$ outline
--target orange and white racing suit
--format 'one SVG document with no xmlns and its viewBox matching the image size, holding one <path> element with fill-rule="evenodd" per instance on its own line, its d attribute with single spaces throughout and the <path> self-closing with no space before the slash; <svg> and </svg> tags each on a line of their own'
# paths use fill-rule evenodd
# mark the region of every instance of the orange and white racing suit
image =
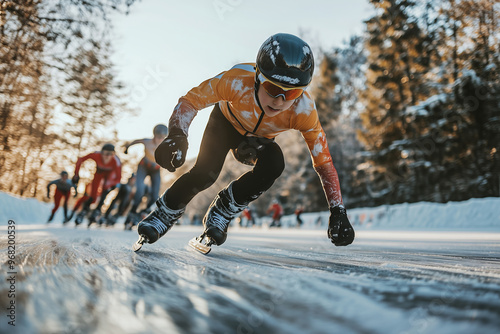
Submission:
<svg viewBox="0 0 500 334">
<path fill-rule="evenodd" d="M 284 167 L 283 155 L 278 145 L 274 142 L 274 138 L 282 132 L 293 129 L 300 131 L 309 149 L 314 167 L 322 182 L 329 205 L 334 206 L 342 204 L 342 200 L 337 172 L 332 162 L 325 134 L 319 121 L 315 104 L 307 90 L 288 109 L 273 117 L 266 116 L 260 105 L 256 89 L 254 63 L 244 63 L 236 65 L 231 69 L 203 82 L 199 86 L 192 89 L 184 96 L 180 98 L 170 119 L 169 128 L 178 128 L 187 135 L 191 122 L 200 110 L 215 105 L 204 134 L 198 158 L 192 170 L 179 178 L 166 194 L 165 202 L 173 209 L 184 206 L 200 191 L 205 189 L 213 183 L 219 174 L 228 151 L 251 150 L 257 155 L 254 160 L 254 169 L 240 177 L 233 185 L 234 198 L 241 203 L 253 200 L 270 187 L 274 181 L 281 173 Z"/>
</svg>

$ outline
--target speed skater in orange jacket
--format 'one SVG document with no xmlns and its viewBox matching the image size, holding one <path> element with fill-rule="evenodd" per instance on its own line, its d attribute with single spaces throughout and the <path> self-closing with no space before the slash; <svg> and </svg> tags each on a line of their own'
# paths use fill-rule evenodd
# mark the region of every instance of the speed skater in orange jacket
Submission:
<svg viewBox="0 0 500 334">
<path fill-rule="evenodd" d="M 95 202 L 101 193 L 110 190 L 120 183 L 121 177 L 121 163 L 119 158 L 115 154 L 115 150 L 113 144 L 104 144 L 101 151 L 97 151 L 79 158 L 77 161 L 73 178 L 73 183 L 77 184 L 79 179 L 79 172 L 82 164 L 88 160 L 93 160 L 96 164 L 96 170 L 93 179 L 90 184 L 86 186 L 85 195 L 78 200 L 74 207 L 70 217 L 70 219 L 83 203 L 83 210 L 88 210 L 91 204 Z"/>
<path fill-rule="evenodd" d="M 230 150 L 238 161 L 251 165 L 253 169 L 232 182 L 218 194 L 207 211 L 203 221 L 205 230 L 200 239 L 208 237 L 210 244 L 220 245 L 225 241 L 229 222 L 250 203 L 271 187 L 284 170 L 284 159 L 282 151 L 274 139 L 278 134 L 292 129 L 300 131 L 309 149 L 315 170 L 321 179 L 331 213 L 328 236 L 335 245 L 344 246 L 353 242 L 354 232 L 343 205 L 338 176 L 329 151 L 326 136 L 321 126 L 313 99 L 306 89 L 312 79 L 314 64 L 312 52 L 308 45 L 298 37 L 287 34 L 276 34 L 266 40 L 259 50 L 256 63 L 239 64 L 203 82 L 180 98 L 169 121 L 169 135 L 155 151 L 156 163 L 172 172 L 183 164 L 188 145 L 187 138 L 190 124 L 200 110 L 210 106 L 214 106 L 203 137 L 197 161 L 190 171 L 179 177 L 157 202 L 157 208 L 139 224 L 140 241 L 152 243 L 165 234 L 182 214 L 185 207 L 194 196 L 214 183 L 222 168 L 227 154 Z"/>
</svg>

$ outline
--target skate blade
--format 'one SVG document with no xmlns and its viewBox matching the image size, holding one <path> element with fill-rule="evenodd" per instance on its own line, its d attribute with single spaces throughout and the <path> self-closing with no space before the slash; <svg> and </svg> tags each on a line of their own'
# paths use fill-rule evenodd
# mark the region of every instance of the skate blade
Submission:
<svg viewBox="0 0 500 334">
<path fill-rule="evenodd" d="M 207 255 L 211 250 L 211 241 L 209 241 L 205 244 L 203 241 L 208 239 L 208 238 L 200 236 L 201 237 L 196 237 L 190 240 L 188 244 L 191 247 L 195 250 L 205 255 Z"/>
<path fill-rule="evenodd" d="M 148 240 L 145 236 L 141 235 L 138 240 L 138 241 L 135 242 L 132 247 L 133 251 L 135 252 L 139 251 L 142 247 L 144 243 L 148 242 Z"/>
</svg>

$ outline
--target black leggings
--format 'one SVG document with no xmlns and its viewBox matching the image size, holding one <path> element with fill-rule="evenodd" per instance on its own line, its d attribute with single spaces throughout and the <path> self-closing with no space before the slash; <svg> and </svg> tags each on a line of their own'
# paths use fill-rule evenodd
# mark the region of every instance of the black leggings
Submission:
<svg viewBox="0 0 500 334">
<path fill-rule="evenodd" d="M 278 144 L 271 140 L 263 138 L 249 137 L 240 134 L 223 115 L 217 103 L 211 114 L 203 136 L 197 161 L 190 171 L 178 178 L 164 195 L 164 200 L 168 207 L 175 210 L 185 207 L 197 194 L 211 186 L 217 179 L 223 166 L 227 154 L 230 150 L 237 151 L 246 156 L 253 156 L 254 166 L 252 170 L 244 174 L 233 183 L 233 196 L 237 203 L 244 204 L 254 200 L 271 187 L 274 182 L 281 174 L 285 166 L 283 154 Z"/>
</svg>

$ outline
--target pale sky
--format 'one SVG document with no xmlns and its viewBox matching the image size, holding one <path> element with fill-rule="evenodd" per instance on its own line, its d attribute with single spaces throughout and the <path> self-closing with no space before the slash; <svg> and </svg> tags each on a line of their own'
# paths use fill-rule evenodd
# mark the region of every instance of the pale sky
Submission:
<svg viewBox="0 0 500 334">
<path fill-rule="evenodd" d="M 122 117 L 117 124 L 119 138 L 125 140 L 152 137 L 152 128 L 159 123 L 167 124 L 179 97 L 195 86 L 240 62 L 254 62 L 259 47 L 269 36 L 281 32 L 299 35 L 315 50 L 331 50 L 353 35 L 363 32 L 363 21 L 369 18 L 374 11 L 367 0 L 342 1 L 338 0 L 279 1 L 247 0 L 195 0 L 189 1 L 143 0 L 133 5 L 129 16 L 117 15 L 113 18 L 115 30 L 114 46 L 115 52 L 113 59 L 119 79 L 129 87 L 127 94 L 130 104 L 138 108 L 138 115 Z M 196 156 L 210 110 L 201 110 L 190 127 L 188 159 Z M 135 146 L 130 149 L 141 151 L 142 147 Z"/>
</svg>

